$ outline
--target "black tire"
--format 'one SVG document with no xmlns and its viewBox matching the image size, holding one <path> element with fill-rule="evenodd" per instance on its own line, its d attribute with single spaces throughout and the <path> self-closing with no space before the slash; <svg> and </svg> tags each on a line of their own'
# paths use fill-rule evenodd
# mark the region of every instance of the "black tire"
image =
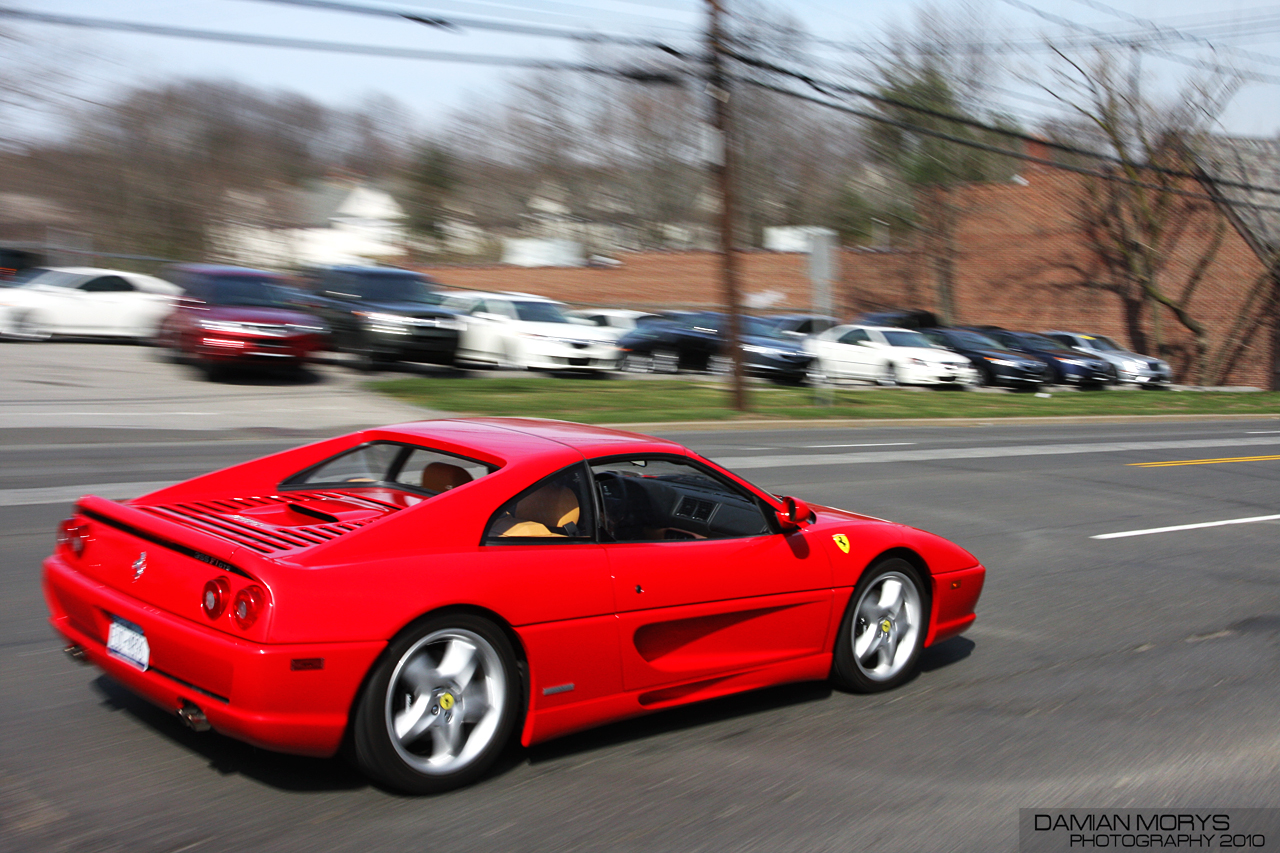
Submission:
<svg viewBox="0 0 1280 853">
<path fill-rule="evenodd" d="M 882 367 L 880 376 L 875 380 L 877 385 L 888 387 L 893 387 L 899 385 L 898 381 L 896 368 L 892 362 L 886 362 Z"/>
<path fill-rule="evenodd" d="M 394 639 L 375 664 L 356 706 L 352 727 L 352 752 L 357 766 L 370 778 L 394 790 L 412 794 L 438 793 L 471 784 L 486 772 L 508 744 L 517 724 L 523 694 L 515 654 L 503 631 L 487 619 L 468 614 L 441 614 L 420 619 Z"/>
<path fill-rule="evenodd" d="M 675 374 L 679 373 L 680 367 L 680 357 L 678 351 L 667 349 L 657 349 L 652 352 L 653 368 L 653 373 L 671 374 Z"/>
<path fill-rule="evenodd" d="M 649 374 L 655 372 L 654 360 L 651 354 L 628 352 L 619 360 L 619 368 L 620 372 Z"/>
<path fill-rule="evenodd" d="M 996 385 L 996 378 L 993 371 L 989 366 L 983 365 L 976 365 L 976 378 L 971 387 L 992 387 Z"/>
<path fill-rule="evenodd" d="M 890 558 L 867 568 L 854 590 L 840 628 L 834 652 L 831 680 L 837 688 L 860 693 L 880 692 L 897 687 L 915 675 L 927 633 L 930 608 L 929 589 L 916 566 L 900 558 Z M 888 587 L 896 583 L 901 590 L 901 603 L 896 609 L 882 605 Z M 858 654 L 857 645 L 865 647 L 862 654 Z"/>
</svg>

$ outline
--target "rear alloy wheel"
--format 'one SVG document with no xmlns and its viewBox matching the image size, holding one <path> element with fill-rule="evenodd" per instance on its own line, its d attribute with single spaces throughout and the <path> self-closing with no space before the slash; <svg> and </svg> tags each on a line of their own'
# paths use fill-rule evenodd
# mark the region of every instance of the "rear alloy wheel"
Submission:
<svg viewBox="0 0 1280 853">
<path fill-rule="evenodd" d="M 504 633 L 490 621 L 466 613 L 425 618 L 392 642 L 376 666 L 358 703 L 352 730 L 355 761 L 365 774 L 393 789 L 416 794 L 435 793 L 466 785 L 478 779 L 492 764 L 510 740 L 516 724 L 521 692 L 515 656 Z"/>
<path fill-rule="evenodd" d="M 673 374 L 678 373 L 680 360 L 677 351 L 666 349 L 659 349 L 652 353 L 653 373 Z"/>
<path fill-rule="evenodd" d="M 707 366 L 707 370 L 711 375 L 720 376 L 729 376 L 733 371 L 733 360 L 729 357 L 722 355 L 713 355 L 708 358 Z"/>
<path fill-rule="evenodd" d="M 843 620 L 835 651 L 831 680 L 839 687 L 858 692 L 877 692 L 893 688 L 907 681 L 916 671 L 927 631 L 929 604 L 927 589 L 917 569 L 905 560 L 894 558 L 878 563 L 866 571 L 856 587 Z"/>
<path fill-rule="evenodd" d="M 630 352 L 624 354 L 619 363 L 619 371 L 630 373 L 651 373 L 655 372 L 654 358 L 649 354 Z"/>
</svg>

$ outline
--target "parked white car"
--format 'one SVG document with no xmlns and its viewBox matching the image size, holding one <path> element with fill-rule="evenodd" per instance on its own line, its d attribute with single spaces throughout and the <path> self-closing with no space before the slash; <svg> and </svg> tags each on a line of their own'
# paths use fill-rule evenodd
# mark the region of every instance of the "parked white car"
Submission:
<svg viewBox="0 0 1280 853">
<path fill-rule="evenodd" d="M 471 292 L 450 294 L 444 305 L 465 314 L 465 327 L 460 334 L 456 360 L 509 368 L 557 371 L 616 370 L 620 354 L 613 334 L 606 330 L 574 321 L 563 303 L 529 294 Z"/>
<path fill-rule="evenodd" d="M 636 328 L 638 322 L 643 318 L 657 316 L 649 312 L 626 309 L 591 309 L 570 311 L 570 317 L 576 321 L 602 329 L 610 333 L 615 341 Z"/>
<path fill-rule="evenodd" d="M 814 371 L 828 380 L 857 379 L 884 385 L 971 385 L 977 382 L 978 374 L 968 359 L 956 353 L 935 346 L 919 332 L 902 328 L 853 325 L 836 326 L 806 341 L 806 349 L 815 356 Z"/>
<path fill-rule="evenodd" d="M 162 321 L 172 310 L 174 299 L 182 292 L 179 287 L 156 277 L 117 270 L 77 267 L 46 268 L 17 286 L 0 289 L 0 334 L 26 340 L 45 340 L 55 335 L 110 336 L 151 340 Z"/>
</svg>

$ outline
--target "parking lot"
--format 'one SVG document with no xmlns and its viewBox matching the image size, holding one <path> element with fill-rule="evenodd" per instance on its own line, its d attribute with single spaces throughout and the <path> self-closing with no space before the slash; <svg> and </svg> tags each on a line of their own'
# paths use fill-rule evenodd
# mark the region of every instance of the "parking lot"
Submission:
<svg viewBox="0 0 1280 853">
<path fill-rule="evenodd" d="M 367 394 L 347 367 L 322 363 L 309 381 L 204 382 L 134 346 L 4 345 L 0 392 L 0 657 L 0 849 L 66 851 L 540 850 L 981 851 L 1016 850 L 1019 807 L 1277 807 L 1280 591 L 1275 564 L 1280 463 L 1280 419 L 1148 424 L 762 429 L 684 432 L 655 428 L 774 491 L 923 527 L 967 547 L 989 567 L 988 580 L 972 630 L 927 652 L 922 675 L 895 692 L 863 697 L 804 683 L 671 711 L 511 752 L 494 775 L 471 788 L 432 798 L 404 798 L 374 788 L 340 763 L 272 754 L 213 734 L 195 734 L 98 673 L 65 660 L 45 620 L 38 565 L 75 496 L 88 489 L 118 498 L 356 426 L 421 417 L 421 411 Z"/>
</svg>

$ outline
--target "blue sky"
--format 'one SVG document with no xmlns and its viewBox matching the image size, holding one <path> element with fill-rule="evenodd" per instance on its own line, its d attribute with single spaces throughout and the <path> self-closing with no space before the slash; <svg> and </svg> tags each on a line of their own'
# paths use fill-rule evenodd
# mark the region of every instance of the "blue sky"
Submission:
<svg viewBox="0 0 1280 853">
<path fill-rule="evenodd" d="M 369 93 L 386 93 L 401 102 L 426 126 L 444 121 L 452 109 L 490 97 L 515 70 L 464 64 L 367 57 L 192 41 L 148 35 L 109 33 L 41 24 L 19 26 L 30 38 L 81 48 L 89 56 L 77 68 L 91 97 L 127 85 L 183 77 L 231 78 L 265 88 L 296 90 L 332 105 L 353 106 Z M 469 29 L 451 32 L 404 21 L 248 0 L 5 0 L 5 5 L 38 12 L 252 34 L 476 54 L 578 60 L 578 48 L 568 41 Z M 377 0 L 349 0 L 354 3 L 420 11 L 437 15 L 656 37 L 689 46 L 706 20 L 702 0 L 404 0 L 382 3 Z M 1280 79 L 1280 6 L 1258 6 L 1258 0 L 1218 0 L 1209 13 L 1199 0 L 1109 0 L 1111 9 L 1185 31 L 1203 32 L 1212 23 L 1219 55 Z M 917 5 L 883 0 L 795 0 L 771 5 L 796 17 L 813 33 L 827 39 L 863 42 L 881 38 L 889 25 L 911 23 Z M 982 5 L 993 31 L 1024 38 L 1065 30 L 1016 6 L 1027 5 L 1109 33 L 1136 29 L 1095 0 L 983 0 Z M 1269 136 L 1280 133 L 1280 85 L 1256 82 L 1243 90 L 1225 116 L 1222 130 L 1236 134 Z M 1012 114 L 1031 119 L 1040 108 L 1025 89 L 1012 85 L 995 96 Z M 1189 69 L 1152 55 L 1145 66 L 1171 85 Z M 1182 43 L 1175 51 L 1188 57 L 1208 57 L 1208 48 Z M 1048 60 L 1043 52 L 1015 60 L 1025 66 Z M 1270 9 L 1277 23 L 1273 31 L 1251 21 L 1265 19 Z M 933 6 L 946 11 L 960 0 L 935 0 Z M 731 11 L 746 8 L 734 0 L 724 0 Z"/>
</svg>

